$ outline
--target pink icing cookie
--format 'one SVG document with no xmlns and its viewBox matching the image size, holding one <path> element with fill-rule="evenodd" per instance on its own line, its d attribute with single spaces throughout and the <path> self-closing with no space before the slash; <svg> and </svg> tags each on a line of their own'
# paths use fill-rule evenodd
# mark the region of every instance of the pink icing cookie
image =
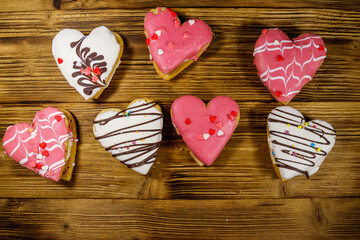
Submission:
<svg viewBox="0 0 360 240">
<path fill-rule="evenodd" d="M 202 100 L 194 96 L 188 95 L 179 98 L 174 101 L 171 107 L 172 122 L 177 131 L 182 137 L 184 141 L 189 148 L 196 161 L 201 165 L 205 164 L 209 166 L 213 163 L 228 141 L 236 128 L 240 117 L 240 112 L 237 102 L 226 96 L 218 96 L 212 99 L 206 106 Z"/>
<path fill-rule="evenodd" d="M 76 125 L 69 112 L 65 111 L 64 112 L 52 107 L 48 107 L 35 114 L 32 124 L 24 123 L 16 124 L 7 128 L 3 138 L 3 144 L 5 153 L 23 166 L 37 173 L 43 177 L 58 182 L 60 178 L 66 180 L 70 180 L 73 166 L 76 148 L 76 140 L 74 141 L 73 137 L 76 137 Z M 69 171 L 70 177 L 62 178 L 62 174 L 67 175 Z"/>
<path fill-rule="evenodd" d="M 212 39 L 212 32 L 209 26 L 204 22 L 197 19 L 187 21 L 181 25 L 176 13 L 169 8 L 163 8 L 159 7 L 147 13 L 144 24 L 145 32 L 147 38 L 146 42 L 149 48 L 150 54 L 150 58 L 153 62 L 158 74 L 163 78 L 168 80 L 174 77 L 193 62 L 197 60 L 202 53 L 207 49 Z"/>
<path fill-rule="evenodd" d="M 286 104 L 291 101 L 294 96 L 302 89 L 304 85 L 310 81 L 326 56 L 327 50 L 323 41 L 320 36 L 307 33 L 296 38 L 291 41 L 285 33 L 276 28 L 274 29 L 264 29 L 261 35 L 255 44 L 254 55 L 255 59 L 254 63 L 258 69 L 258 73 L 263 83 L 269 90 L 276 100 L 282 103 Z"/>
</svg>

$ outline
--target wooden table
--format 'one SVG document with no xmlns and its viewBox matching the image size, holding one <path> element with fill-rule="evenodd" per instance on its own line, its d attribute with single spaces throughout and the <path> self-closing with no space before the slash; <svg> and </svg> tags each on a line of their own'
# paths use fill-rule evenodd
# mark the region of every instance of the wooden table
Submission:
<svg viewBox="0 0 360 240">
<path fill-rule="evenodd" d="M 187 1 L 183 0 L 169 1 L 117 1 L 1 0 L 0 19 L 0 135 L 3 136 L 7 126 L 21 122 L 31 122 L 34 113 L 47 105 L 67 109 L 75 115 L 79 128 L 80 139 L 73 179 L 69 182 L 53 183 L 22 167 L 1 152 L 0 165 L 0 238 L 63 239 L 327 239 L 360 239 L 360 233 L 360 54 L 360 1 L 290 1 L 286 0 L 268 1 Z M 260 81 L 253 63 L 253 47 L 263 28 L 279 27 L 292 38 L 307 32 L 320 34 L 328 49 L 327 57 L 315 76 L 290 103 L 307 117 L 322 119 L 331 123 L 338 132 L 336 144 L 319 171 L 309 179 L 301 176 L 284 183 L 277 178 L 271 164 L 266 137 L 266 117 L 272 109 L 279 105 Z M 92 121 L 100 110 L 111 107 L 125 108 L 136 97 L 152 97 L 160 103 L 165 115 L 163 138 L 156 163 L 146 177 L 128 169 L 103 149 L 93 136 Z M 56 33 L 65 28 L 75 28 L 88 34 L 94 27 L 104 25 L 121 35 L 125 42 L 124 55 L 110 85 L 98 100 L 87 102 L 69 85 L 61 74 L 52 56 L 51 43 Z M 170 105 L 176 98 L 186 94 L 195 95 L 207 101 L 218 95 L 228 95 L 238 102 L 241 110 L 240 123 L 234 134 L 212 167 L 200 167 L 194 162 L 180 136 L 176 135 L 169 116 Z M 172 81 L 161 80 L 154 70 L 145 41 L 143 25 L 144 16 L 149 9 L 165 5 L 174 9 L 183 21 L 195 18 L 202 19 L 210 25 L 214 33 L 213 41 L 201 58 Z"/>
</svg>

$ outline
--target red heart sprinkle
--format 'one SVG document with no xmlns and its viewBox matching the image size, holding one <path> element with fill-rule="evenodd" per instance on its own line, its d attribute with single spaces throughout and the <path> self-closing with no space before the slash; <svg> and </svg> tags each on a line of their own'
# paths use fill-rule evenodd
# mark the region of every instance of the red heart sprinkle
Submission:
<svg viewBox="0 0 360 240">
<path fill-rule="evenodd" d="M 222 122 L 218 122 L 217 124 L 216 122 L 216 127 L 220 129 L 221 129 L 223 125 L 222 126 Z"/>
<path fill-rule="evenodd" d="M 55 118 L 58 122 L 61 121 L 62 117 L 60 115 L 56 115 Z"/>
<path fill-rule="evenodd" d="M 267 29 L 263 29 L 262 32 L 263 34 L 267 32 L 268 30 Z"/>
<path fill-rule="evenodd" d="M 46 149 L 45 148 L 47 144 L 44 142 L 40 143 L 39 145 L 42 149 Z"/>
<path fill-rule="evenodd" d="M 204 134 L 199 134 L 198 136 L 198 140 L 200 140 L 200 141 L 204 140 L 203 135 Z"/>
<path fill-rule="evenodd" d="M 42 164 L 38 163 L 37 162 L 36 167 L 37 169 L 41 169 L 42 168 Z"/>
<path fill-rule="evenodd" d="M 217 119 L 217 117 L 215 116 L 209 116 L 209 118 L 208 118 L 210 122 L 214 123 Z"/>
<path fill-rule="evenodd" d="M 231 113 L 232 116 L 237 117 L 237 112 L 233 111 Z"/>
<path fill-rule="evenodd" d="M 150 38 L 153 40 L 158 40 L 158 35 L 156 34 L 152 34 L 154 35 Z"/>
<path fill-rule="evenodd" d="M 190 125 L 191 123 L 191 121 L 188 117 L 185 121 L 186 126 L 187 125 Z"/>
<path fill-rule="evenodd" d="M 146 44 L 149 45 L 151 41 L 150 39 L 146 39 Z"/>
<path fill-rule="evenodd" d="M 93 70 L 96 75 L 101 75 L 101 71 L 99 67 L 97 65 L 97 68 L 96 66 L 94 70 Z"/>
<path fill-rule="evenodd" d="M 177 15 L 175 12 L 171 12 L 171 16 L 175 18 Z"/>
<path fill-rule="evenodd" d="M 34 168 L 35 166 L 36 168 L 36 164 L 37 165 L 35 161 L 34 161 L 30 163 L 29 166 Z"/>
<path fill-rule="evenodd" d="M 174 23 L 176 27 L 180 26 L 180 21 L 178 21 L 177 18 L 174 22 Z"/>
<path fill-rule="evenodd" d="M 172 12 L 172 9 L 170 8 L 165 9 L 170 12 Z"/>
<path fill-rule="evenodd" d="M 59 64 L 63 63 L 63 59 L 59 58 L 57 60 Z"/>
<path fill-rule="evenodd" d="M 183 35 L 184 40 L 185 39 L 189 38 L 190 34 L 189 36 L 189 33 L 185 32 Z"/>
<path fill-rule="evenodd" d="M 48 155 L 49 157 L 49 154 L 47 150 L 44 150 L 42 153 L 42 155 L 47 157 Z"/>
<path fill-rule="evenodd" d="M 31 151 L 34 153 L 38 154 L 39 152 L 38 148 L 35 148 Z"/>
<path fill-rule="evenodd" d="M 282 96 L 283 93 L 280 91 L 276 91 L 276 96 L 278 97 Z"/>
<path fill-rule="evenodd" d="M 215 134 L 216 131 L 213 129 L 209 129 L 209 134 L 211 135 Z"/>
<path fill-rule="evenodd" d="M 279 56 L 276 56 L 276 61 L 278 61 L 279 62 L 284 60 L 284 59 L 281 55 L 277 55 Z"/>
<path fill-rule="evenodd" d="M 325 49 L 321 44 L 318 49 L 320 51 L 325 51 Z"/>
</svg>

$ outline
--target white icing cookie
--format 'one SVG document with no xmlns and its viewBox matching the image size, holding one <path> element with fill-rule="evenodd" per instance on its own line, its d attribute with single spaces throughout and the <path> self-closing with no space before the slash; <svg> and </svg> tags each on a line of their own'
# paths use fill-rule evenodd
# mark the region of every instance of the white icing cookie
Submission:
<svg viewBox="0 0 360 240">
<path fill-rule="evenodd" d="M 326 156 L 334 146 L 336 138 L 336 132 L 330 124 L 321 120 L 314 120 L 307 122 L 301 113 L 292 107 L 282 106 L 272 110 L 268 118 L 268 140 L 272 162 L 276 172 L 283 181 L 287 180 L 302 174 L 309 177 L 319 170 L 319 168 Z"/>
<path fill-rule="evenodd" d="M 120 36 L 112 32 L 104 26 L 94 28 L 88 36 L 84 36 L 81 32 L 75 29 L 64 29 L 57 34 L 53 40 L 52 45 L 52 52 L 56 62 L 63 75 L 71 86 L 75 88 L 86 100 L 93 98 L 98 98 L 102 92 L 109 84 L 116 69 L 120 65 L 120 60 L 123 50 L 123 42 Z"/>
<path fill-rule="evenodd" d="M 126 110 L 112 109 L 105 110 L 99 113 L 94 121 L 93 129 L 96 139 L 101 143 L 103 147 L 124 164 L 141 174 L 146 175 L 150 169 L 156 158 L 157 152 L 162 138 L 163 116 L 159 106 L 154 101 L 140 99 L 132 101 Z"/>
</svg>

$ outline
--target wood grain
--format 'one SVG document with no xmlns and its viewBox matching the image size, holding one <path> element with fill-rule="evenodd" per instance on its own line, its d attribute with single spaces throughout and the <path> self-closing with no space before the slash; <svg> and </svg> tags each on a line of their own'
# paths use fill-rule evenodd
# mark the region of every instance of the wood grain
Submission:
<svg viewBox="0 0 360 240">
<path fill-rule="evenodd" d="M 22 167 L 0 151 L 0 239 L 236 239 L 360 239 L 360 141 L 360 2 L 347 0 L 319 1 L 291 1 L 287 0 L 269 1 L 252 0 L 236 1 L 168 1 L 154 0 L 124 1 L 46 0 L 18 1 L 2 0 L 0 13 L 0 138 L 9 125 L 21 122 L 31 122 L 35 112 L 46 106 L 52 106 L 69 110 L 75 115 L 79 128 L 79 144 L 73 178 L 70 182 L 53 183 Z M 270 111 L 279 105 L 260 81 L 253 63 L 253 47 L 262 29 L 278 27 L 293 38 L 308 31 L 322 36 L 328 50 L 327 57 L 314 77 L 289 104 L 310 119 L 322 119 L 332 124 L 337 132 L 336 144 L 318 172 L 309 179 L 302 176 L 284 183 L 277 178 L 271 165 L 266 138 L 266 120 Z M 100 110 L 113 107 L 125 108 L 133 98 L 148 97 L 155 99 L 162 107 L 164 114 L 163 138 L 156 162 L 146 177 L 128 169 L 103 149 L 93 136 L 92 121 Z M 57 67 L 51 52 L 51 42 L 56 33 L 65 28 L 75 28 L 87 34 L 101 24 L 121 35 L 125 42 L 124 55 L 110 85 L 97 101 L 85 101 L 74 89 L 69 86 Z M 207 101 L 218 95 L 228 95 L 239 103 L 241 114 L 239 126 L 212 167 L 200 167 L 195 163 L 180 136 L 176 135 L 169 114 L 171 104 L 176 98 L 186 94 L 195 95 Z M 149 59 L 149 53 L 145 43 L 143 22 L 146 12 L 157 6 L 171 6 L 183 22 L 196 17 L 207 22 L 215 34 L 210 46 L 200 59 L 171 81 L 166 81 L 159 78 Z"/>
</svg>

